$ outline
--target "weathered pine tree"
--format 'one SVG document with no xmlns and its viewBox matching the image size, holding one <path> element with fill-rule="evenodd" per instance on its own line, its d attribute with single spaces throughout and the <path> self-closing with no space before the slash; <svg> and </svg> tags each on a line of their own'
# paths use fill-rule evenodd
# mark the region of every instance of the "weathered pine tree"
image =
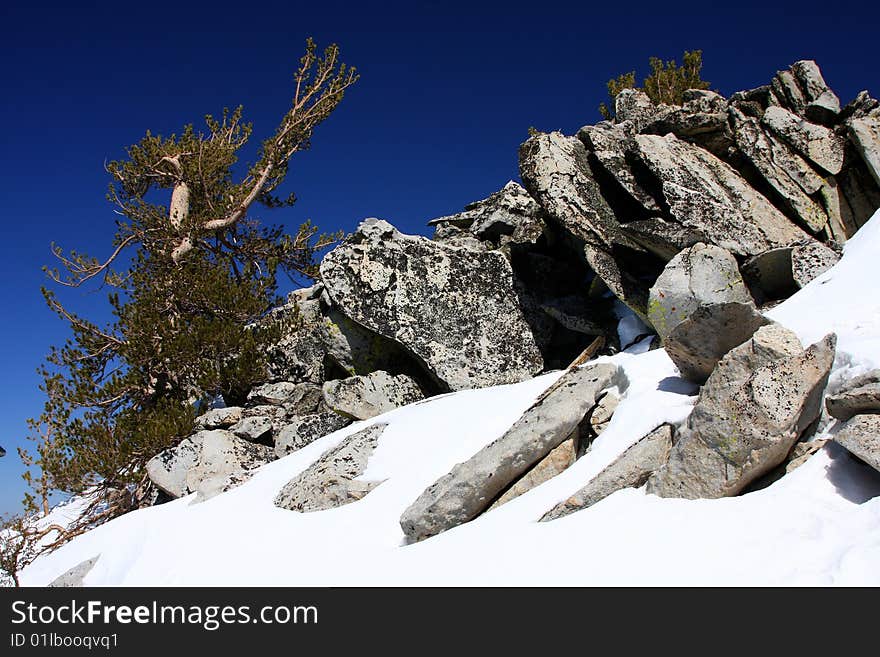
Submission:
<svg viewBox="0 0 880 657">
<path fill-rule="evenodd" d="M 216 118 L 207 115 L 204 132 L 187 125 L 179 135 L 164 136 L 149 134 L 128 149 L 126 158 L 106 164 L 112 180 L 108 195 L 119 217 L 110 257 L 101 260 L 52 245 L 61 267 L 46 270 L 56 285 L 75 287 L 98 283 L 107 289 L 113 321 L 102 326 L 68 309 L 50 288 L 42 290 L 50 308 L 69 324 L 72 334 L 64 346 L 52 349 L 41 371 L 46 399 L 43 415 L 30 421 L 36 454 L 23 454 L 26 463 L 40 468 L 39 476 L 25 475 L 37 493 L 25 502 L 34 510 L 54 491 L 77 494 L 91 488 L 94 501 L 78 528 L 89 526 L 136 506 L 148 485 L 143 466 L 148 459 L 191 433 L 199 403 L 220 394 L 231 404 L 242 402 L 252 385 L 266 376 L 265 347 L 278 335 L 279 325 L 266 319 L 267 312 L 277 301 L 276 277 L 280 271 L 309 277 L 314 274 L 316 252 L 340 237 L 320 234 L 308 221 L 292 237 L 278 227 L 263 226 L 253 214 L 256 205 L 272 208 L 292 205 L 295 197 L 280 198 L 272 194 L 285 179 L 292 156 L 309 147 L 314 129 L 332 113 L 359 75 L 340 61 L 338 46 L 332 44 L 320 54 L 310 38 L 294 79 L 293 101 L 274 133 L 262 143 L 258 159 L 238 181 L 233 173 L 238 153 L 252 135 L 252 125 L 243 122 L 241 107 Z"/>
</svg>

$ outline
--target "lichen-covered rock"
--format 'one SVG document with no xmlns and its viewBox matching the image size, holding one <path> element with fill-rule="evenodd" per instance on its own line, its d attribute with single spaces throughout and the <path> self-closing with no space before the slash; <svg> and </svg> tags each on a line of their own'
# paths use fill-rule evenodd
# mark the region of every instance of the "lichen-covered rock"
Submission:
<svg viewBox="0 0 880 657">
<path fill-rule="evenodd" d="M 826 408 L 831 416 L 840 420 L 848 420 L 855 415 L 866 414 L 880 414 L 880 370 L 874 370 L 848 382 L 836 392 L 826 397 Z"/>
<path fill-rule="evenodd" d="M 744 263 L 741 269 L 751 291 L 759 302 L 786 298 L 835 265 L 840 259 L 839 252 L 819 242 L 812 241 L 803 244 L 771 250 L 749 259 Z"/>
<path fill-rule="evenodd" d="M 862 118 L 853 118 L 848 123 L 848 134 L 871 173 L 878 186 L 880 186 L 880 114 L 866 116 Z"/>
<path fill-rule="evenodd" d="M 652 474 L 665 464 L 673 445 L 673 435 L 672 426 L 662 425 L 639 440 L 625 451 L 613 462 L 592 479 L 589 483 L 567 499 L 557 505 L 541 517 L 541 521 L 555 520 L 580 510 L 588 508 L 615 492 L 624 488 L 638 487 L 644 484 Z"/>
<path fill-rule="evenodd" d="M 340 444 L 329 450 L 298 476 L 286 484 L 275 498 L 275 505 L 281 508 L 305 513 L 328 510 L 360 500 L 382 482 L 364 481 L 358 479 L 366 469 L 370 457 L 378 445 L 379 439 L 387 424 L 375 424 L 344 438 Z"/>
<path fill-rule="evenodd" d="M 702 383 L 707 379 L 723 356 L 732 349 L 746 341 L 761 327 L 770 322 L 757 310 L 753 303 L 723 302 L 702 305 L 687 318 L 676 326 L 663 343 L 666 352 L 679 369 L 682 377 L 696 383 Z"/>
<path fill-rule="evenodd" d="M 735 127 L 736 144 L 790 211 L 813 233 L 817 233 L 823 229 L 828 221 L 828 216 L 822 206 L 811 198 L 808 194 L 815 194 L 822 186 L 824 182 L 803 159 L 793 153 L 783 144 L 762 130 L 757 120 L 747 117 L 735 109 L 730 113 Z"/>
<path fill-rule="evenodd" d="M 196 427 L 206 429 L 228 428 L 241 420 L 243 408 L 234 406 L 213 409 L 196 418 L 195 423 Z"/>
<path fill-rule="evenodd" d="M 568 370 L 528 409 L 507 432 L 463 463 L 457 464 L 452 470 L 430 486 L 401 515 L 400 524 L 408 540 L 414 542 L 433 536 L 472 519 L 487 509 L 502 492 L 569 437 L 593 406 L 601 393 L 614 385 L 623 390 L 626 383 L 622 371 L 614 365 L 602 363 Z"/>
<path fill-rule="evenodd" d="M 265 442 L 270 439 L 273 428 L 273 418 L 263 415 L 245 417 L 228 430 L 240 438 L 253 442 Z"/>
<path fill-rule="evenodd" d="M 424 395 L 416 382 L 406 375 L 393 376 L 383 371 L 377 371 L 372 374 L 325 382 L 323 389 L 323 397 L 327 406 L 338 414 L 358 420 L 368 419 L 394 409 L 423 399 Z"/>
<path fill-rule="evenodd" d="M 321 388 L 315 384 L 307 383 L 296 383 L 284 381 L 261 385 L 255 388 L 248 394 L 248 402 L 255 404 L 265 404 L 283 406 L 286 412 L 292 414 L 303 414 L 314 412 L 321 400 Z"/>
<path fill-rule="evenodd" d="M 750 483 L 783 462 L 794 444 L 819 417 L 822 396 L 834 358 L 836 339 L 833 334 L 804 350 L 794 334 L 775 324 L 758 330 L 753 338 L 724 357 L 701 390 L 700 396 L 665 465 L 648 480 L 647 491 L 662 497 L 715 498 L 736 495 Z"/>
<path fill-rule="evenodd" d="M 607 122 L 601 122 L 592 126 L 584 126 L 578 131 L 577 136 L 595 157 L 608 174 L 612 176 L 623 189 L 648 212 L 660 214 L 662 210 L 655 197 L 638 182 L 626 155 L 635 150 L 633 126 L 629 122 L 614 124 Z"/>
<path fill-rule="evenodd" d="M 402 345 L 421 360 L 439 382 L 452 391 L 521 381 L 542 370 L 543 361 L 532 333 L 522 314 L 514 290 L 513 276 L 508 260 L 496 251 L 481 252 L 445 246 L 421 237 L 403 235 L 385 221 L 369 218 L 341 245 L 325 256 L 320 267 L 321 276 L 333 304 L 358 323 Z"/>
<path fill-rule="evenodd" d="M 300 449 L 320 438 L 325 436 L 350 424 L 351 419 L 331 411 L 325 410 L 320 412 L 288 418 L 285 425 L 276 434 L 274 440 L 274 450 L 276 457 L 280 458 Z"/>
<path fill-rule="evenodd" d="M 256 468 L 272 460 L 273 456 L 269 448 L 246 441 L 225 430 L 204 430 L 183 440 L 175 447 L 161 452 L 146 464 L 147 473 L 154 485 L 167 494 L 175 498 L 194 492 L 199 494 L 198 500 L 203 500 L 236 486 L 247 480 Z"/>
<path fill-rule="evenodd" d="M 781 107 L 772 106 L 766 109 L 761 122 L 802 156 L 831 174 L 839 174 L 844 164 L 844 141 L 827 127 L 812 123 Z"/>
<path fill-rule="evenodd" d="M 290 293 L 287 304 L 275 310 L 283 317 L 290 317 L 289 326 L 278 343 L 270 349 L 270 373 L 273 381 L 309 382 L 320 386 L 327 377 L 325 367 L 330 364 L 352 375 L 365 374 L 380 369 L 398 372 L 416 372 L 421 367 L 410 354 L 397 343 L 353 321 L 331 303 L 321 283 Z M 310 393 L 303 401 L 312 398 Z"/>
<path fill-rule="evenodd" d="M 670 133 L 684 140 L 696 144 L 718 156 L 723 155 L 733 143 L 733 138 L 727 121 L 728 103 L 720 94 L 707 90 L 690 90 L 685 93 L 685 101 L 682 106 L 661 114 L 640 131 L 646 134 L 666 135 Z"/>
<path fill-rule="evenodd" d="M 638 154 L 660 184 L 663 196 L 673 219 L 681 225 L 705 235 L 707 240 L 737 255 L 754 255 L 775 247 L 786 246 L 806 238 L 806 234 L 792 223 L 762 195 L 756 191 L 730 166 L 702 148 L 680 140 L 670 133 L 662 137 L 654 135 L 637 135 Z"/>
<path fill-rule="evenodd" d="M 636 130 L 640 131 L 646 126 L 666 114 L 672 111 L 670 107 L 663 105 L 659 107 L 655 105 L 645 93 L 637 89 L 623 89 L 615 98 L 615 117 L 618 122 L 628 121 L 632 123 Z"/>
<path fill-rule="evenodd" d="M 792 250 L 791 258 L 792 264 L 792 279 L 800 289 L 804 287 L 813 280 L 833 267 L 840 260 L 841 254 L 837 251 L 819 242 L 812 242 L 795 246 Z"/>
<path fill-rule="evenodd" d="M 466 229 L 468 233 L 480 240 L 486 241 L 498 246 L 509 243 L 533 243 L 540 237 L 544 230 L 541 208 L 522 186 L 511 180 L 499 191 L 482 200 L 467 205 L 461 213 L 432 220 L 428 224 L 438 227 L 449 224 L 461 230 Z M 436 235 L 434 239 L 446 242 L 449 238 L 458 239 L 455 233 L 446 236 L 441 233 Z"/>
<path fill-rule="evenodd" d="M 843 447 L 852 454 L 880 472 L 880 415 L 875 414 L 857 415 L 848 420 L 841 430 L 833 436 L 834 441 Z"/>
<path fill-rule="evenodd" d="M 676 326 L 688 318 L 701 306 L 712 303 L 735 302 L 746 304 L 754 302 L 741 277 L 736 259 L 726 250 L 715 245 L 699 243 L 680 252 L 668 263 L 650 290 L 648 318 L 660 337 L 665 340 Z"/>
<path fill-rule="evenodd" d="M 83 581 L 85 577 L 94 567 L 101 555 L 97 555 L 76 565 L 50 582 L 46 587 L 53 588 L 78 588 L 83 586 Z"/>
<path fill-rule="evenodd" d="M 621 230 L 630 238 L 665 261 L 671 260 L 679 252 L 698 243 L 708 241 L 706 235 L 699 231 L 660 217 L 654 217 L 649 219 L 632 221 L 621 226 Z"/>
<path fill-rule="evenodd" d="M 173 498 L 184 497 L 188 492 L 186 477 L 188 470 L 196 465 L 199 457 L 200 443 L 193 439 L 200 434 L 183 439 L 176 447 L 164 450 L 149 460 L 146 465 L 146 471 L 152 483 L 160 490 Z"/>
<path fill-rule="evenodd" d="M 558 132 L 535 134 L 520 146 L 520 172 L 527 189 L 546 211 L 570 233 L 591 244 L 608 248 L 621 239 L 618 222 L 611 208 L 603 197 L 599 186 L 592 176 L 584 144 L 577 137 L 568 137 Z"/>
<path fill-rule="evenodd" d="M 839 99 L 826 83 L 816 62 L 811 60 L 800 60 L 790 67 L 801 90 L 805 103 L 804 114 L 809 120 L 827 125 L 834 121 L 841 109 Z"/>
</svg>

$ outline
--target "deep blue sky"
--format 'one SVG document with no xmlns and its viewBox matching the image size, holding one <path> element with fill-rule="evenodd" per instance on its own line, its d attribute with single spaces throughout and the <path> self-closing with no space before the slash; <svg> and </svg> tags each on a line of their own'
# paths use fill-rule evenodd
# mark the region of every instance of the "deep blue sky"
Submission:
<svg viewBox="0 0 880 657">
<path fill-rule="evenodd" d="M 89 8 L 6 1 L 0 9 L 0 155 L 0 207 L 6 229 L 0 240 L 0 306 L 3 310 L 0 443 L 10 453 L 0 460 L 0 513 L 15 510 L 23 492 L 16 446 L 24 443 L 25 418 L 39 414 L 42 402 L 35 370 L 51 345 L 66 339 L 65 326 L 46 310 L 39 291 L 51 241 L 98 255 L 107 254 L 115 216 L 104 198 L 108 179 L 102 166 L 149 130 L 166 134 L 228 106 L 242 104 L 259 140 L 270 132 L 290 102 L 292 74 L 307 36 L 340 43 L 344 60 L 358 67 L 363 77 L 336 112 L 314 135 L 313 150 L 295 159 L 285 188 L 300 196 L 296 207 L 262 215 L 264 219 L 294 228 L 307 217 L 326 230 L 352 230 L 364 216 L 385 217 L 406 232 L 427 233 L 424 222 L 489 194 L 517 175 L 516 149 L 531 127 L 569 132 L 599 119 L 596 109 L 610 77 L 635 67 L 642 78 L 649 55 L 680 59 L 683 49 L 704 49 L 704 77 L 722 94 L 767 83 L 775 71 L 801 58 L 816 58 L 830 84 L 846 103 L 863 87 L 880 96 L 877 47 L 880 18 L 877 0 L 834 3 L 676 3 L 507 2 L 500 5 L 474 2 L 338 3 L 269 2 L 264 0 L 227 7 L 224 3 L 89 3 Z M 63 297 L 79 307 L 101 313 L 102 296 L 77 293 Z"/>
</svg>

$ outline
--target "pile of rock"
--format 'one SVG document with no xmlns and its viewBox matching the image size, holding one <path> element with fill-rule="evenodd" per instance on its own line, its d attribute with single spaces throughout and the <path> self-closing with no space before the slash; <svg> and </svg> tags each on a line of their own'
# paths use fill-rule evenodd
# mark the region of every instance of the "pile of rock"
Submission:
<svg viewBox="0 0 880 657">
<path fill-rule="evenodd" d="M 315 286 L 294 292 L 277 312 L 294 326 L 271 351 L 271 381 L 253 391 L 244 407 L 211 410 L 199 419 L 199 432 L 150 462 L 149 473 L 157 487 L 174 497 L 198 490 L 204 497 L 243 481 L 259 464 L 282 456 L 348 424 L 434 394 L 522 381 L 542 372 L 565 367 L 599 336 L 609 354 L 621 349 L 617 329 L 624 303 L 656 333 L 684 376 L 705 386 L 699 403 L 717 413 L 757 402 L 747 386 L 762 385 L 781 395 L 776 376 L 809 361 L 816 366 L 786 398 L 801 405 L 797 418 L 778 416 L 779 409 L 764 409 L 760 419 L 786 434 L 767 450 L 782 456 L 802 434 L 822 387 L 822 364 L 834 350 L 829 340 L 805 350 L 781 337 L 760 310 L 794 293 L 837 262 L 844 242 L 880 207 L 880 104 L 864 92 L 843 108 L 814 62 L 802 61 L 777 74 L 769 85 L 724 97 L 711 91 L 689 90 L 682 106 L 655 105 L 639 90 L 626 90 L 615 99 L 616 120 L 583 127 L 575 136 L 536 132 L 519 149 L 521 185 L 514 182 L 456 214 L 433 219 L 434 239 L 402 234 L 386 221 L 369 218 L 323 259 Z M 528 490 L 577 459 L 611 414 L 613 383 L 579 400 L 575 418 L 498 480 L 452 514 L 459 523 Z M 624 456 L 620 464 L 565 508 L 587 505 L 615 482 L 641 483 L 654 471 L 652 490 L 669 492 L 691 457 L 719 463 L 738 450 L 722 445 L 721 428 L 687 427 L 675 440 L 671 428 L 659 428 Z M 419 501 L 419 509 L 446 509 L 461 491 L 466 468 Z M 404 524 L 410 538 L 422 538 L 453 520 L 421 522 L 415 510 Z M 724 494 L 761 476 L 765 468 L 742 464 L 742 471 L 717 488 Z M 723 397 L 713 380 L 736 381 L 738 397 Z M 771 439 L 750 433 L 743 444 Z M 778 337 L 786 346 L 766 346 Z M 480 473 L 483 462 L 466 465 Z"/>
<path fill-rule="evenodd" d="M 198 432 L 150 460 L 147 465 L 147 471 L 154 485 L 166 495 L 175 498 L 196 492 L 200 499 L 206 499 L 246 481 L 255 469 L 276 458 L 282 457 L 358 420 L 366 419 L 424 397 L 416 381 L 405 375 L 393 376 L 383 370 L 370 374 L 326 382 L 323 388 L 313 383 L 280 381 L 256 387 L 250 392 L 246 407 L 226 407 L 213 409 L 196 419 Z"/>
</svg>

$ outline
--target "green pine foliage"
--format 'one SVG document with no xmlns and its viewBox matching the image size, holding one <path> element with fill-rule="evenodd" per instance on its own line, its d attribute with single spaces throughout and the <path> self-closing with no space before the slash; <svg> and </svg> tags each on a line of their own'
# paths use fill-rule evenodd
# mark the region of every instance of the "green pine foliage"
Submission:
<svg viewBox="0 0 880 657">
<path fill-rule="evenodd" d="M 111 180 L 108 196 L 118 216 L 110 257 L 102 260 L 52 245 L 60 266 L 46 270 L 55 286 L 42 290 L 48 305 L 70 328 L 70 338 L 61 347 L 53 347 L 40 372 L 46 397 L 44 412 L 30 422 L 34 453 L 22 451 L 23 461 L 35 470 L 24 475 L 34 491 L 24 502 L 29 511 L 46 510 L 51 492 L 81 493 L 90 488 L 94 501 L 79 526 L 90 525 L 136 507 L 149 487 L 143 466 L 152 457 L 192 433 L 194 420 L 206 400 L 221 395 L 229 405 L 243 402 L 251 387 L 267 377 L 267 348 L 285 330 L 296 330 L 267 312 L 277 303 L 277 277 L 282 273 L 305 278 L 315 275 L 317 254 L 342 236 L 320 234 L 308 221 L 292 236 L 279 227 L 263 225 L 255 215 L 255 207 L 276 208 L 294 204 L 294 195 L 279 199 L 273 192 L 285 179 L 291 157 L 310 146 L 313 130 L 330 115 L 359 76 L 339 59 L 339 48 L 333 44 L 320 53 L 310 38 L 294 79 L 293 101 L 274 133 L 262 143 L 257 162 L 236 178 L 238 154 L 253 132 L 240 107 L 217 118 L 207 115 L 203 130 L 188 124 L 178 135 L 147 135 L 126 150 L 126 157 L 106 164 Z M 102 326 L 74 312 L 59 300 L 56 289 L 86 286 L 105 289 L 113 320 Z"/>
<path fill-rule="evenodd" d="M 655 104 L 680 105 L 683 103 L 683 93 L 689 89 L 709 89 L 710 83 L 701 78 L 702 60 L 702 50 L 684 51 L 683 65 L 678 66 L 675 60 L 663 62 L 660 58 L 652 57 L 648 60 L 652 72 L 643 81 L 641 89 Z M 603 102 L 599 107 L 600 114 L 608 121 L 614 118 L 614 100 L 620 91 L 630 88 L 636 88 L 636 72 L 632 71 L 608 81 L 607 88 L 610 99 L 610 105 Z"/>
</svg>

